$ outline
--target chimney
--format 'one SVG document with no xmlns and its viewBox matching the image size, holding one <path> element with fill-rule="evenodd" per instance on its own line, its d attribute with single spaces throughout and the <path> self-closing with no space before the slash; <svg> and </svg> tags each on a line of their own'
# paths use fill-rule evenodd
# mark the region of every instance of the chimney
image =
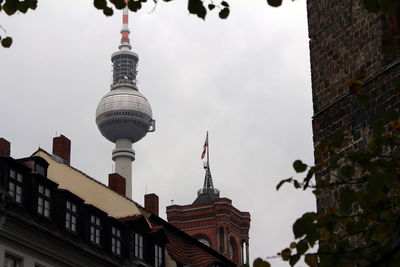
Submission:
<svg viewBox="0 0 400 267">
<path fill-rule="evenodd" d="M 158 216 L 159 214 L 159 198 L 156 194 L 152 193 L 150 194 L 146 194 L 145 197 L 145 208 L 150 211 L 154 214 Z"/>
<path fill-rule="evenodd" d="M 10 154 L 10 142 L 3 138 L 0 138 L 0 156 L 8 156 L 9 158 Z"/>
<path fill-rule="evenodd" d="M 70 164 L 70 156 L 71 146 L 71 142 L 68 138 L 63 135 L 58 136 L 60 137 L 54 137 L 53 140 L 53 154 L 59 157 L 65 161 L 69 164 Z"/>
<path fill-rule="evenodd" d="M 112 173 L 110 174 L 109 175 L 109 188 L 114 191 L 124 196 L 126 196 L 126 181 L 124 177 L 117 173 Z"/>
</svg>

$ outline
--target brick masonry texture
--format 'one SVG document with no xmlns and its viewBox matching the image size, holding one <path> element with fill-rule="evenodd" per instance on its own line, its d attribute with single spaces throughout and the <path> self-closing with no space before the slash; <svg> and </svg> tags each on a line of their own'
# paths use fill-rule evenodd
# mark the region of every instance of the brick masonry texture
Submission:
<svg viewBox="0 0 400 267">
<path fill-rule="evenodd" d="M 383 117 L 387 109 L 399 108 L 399 91 L 395 89 L 395 83 L 399 79 L 400 69 L 399 60 L 382 54 L 381 49 L 382 38 L 389 32 L 386 17 L 381 14 L 371 14 L 365 9 L 361 0 L 308 0 L 307 4 L 310 47 L 313 104 L 314 110 L 313 124 L 314 146 L 329 140 L 333 133 L 338 130 L 342 130 L 349 137 L 346 148 L 350 151 L 356 149 L 365 149 L 371 130 L 373 122 Z M 363 85 L 362 93 L 371 97 L 371 101 L 366 108 L 360 106 L 355 95 L 349 94 L 348 83 L 355 73 L 362 69 L 366 70 L 367 77 Z M 318 209 L 337 206 L 338 200 L 337 188 L 331 188 L 323 193 L 317 200 Z M 317 178 L 330 179 L 323 173 L 318 173 Z M 320 159 L 316 158 L 316 163 Z"/>
<path fill-rule="evenodd" d="M 232 245 L 233 253 L 232 261 L 239 265 L 242 256 L 240 252 L 240 247 L 243 242 L 248 244 L 249 240 L 250 216 L 249 212 L 242 212 L 233 207 L 231 199 L 225 198 L 219 198 L 213 202 L 197 205 L 184 205 L 186 206 L 173 205 L 167 207 L 167 219 L 171 224 L 197 239 L 205 239 L 210 243 L 210 247 L 229 258 L 229 243 Z M 222 235 L 220 231 L 224 231 Z"/>
</svg>

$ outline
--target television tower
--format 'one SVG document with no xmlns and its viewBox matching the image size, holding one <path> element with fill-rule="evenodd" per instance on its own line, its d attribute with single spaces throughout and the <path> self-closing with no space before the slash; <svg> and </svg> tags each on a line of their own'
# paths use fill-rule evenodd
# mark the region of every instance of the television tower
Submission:
<svg viewBox="0 0 400 267">
<path fill-rule="evenodd" d="M 111 58 L 113 69 L 111 89 L 101 100 L 98 105 L 96 111 L 96 123 L 102 135 L 110 141 L 115 143 L 115 148 L 112 152 L 112 160 L 115 161 L 115 172 L 124 177 L 126 181 L 126 196 L 132 199 L 132 163 L 135 159 L 135 152 L 132 148 L 132 144 L 142 139 L 147 133 L 155 131 L 155 122 L 152 117 L 152 112 L 151 107 L 147 99 L 138 91 L 136 78 L 137 72 L 137 66 L 139 58 L 137 54 L 131 51 L 131 46 L 129 38 L 130 31 L 128 27 L 128 9 L 126 6 L 123 11 L 123 25 L 121 31 L 122 36 L 118 51 L 112 54 Z"/>
</svg>

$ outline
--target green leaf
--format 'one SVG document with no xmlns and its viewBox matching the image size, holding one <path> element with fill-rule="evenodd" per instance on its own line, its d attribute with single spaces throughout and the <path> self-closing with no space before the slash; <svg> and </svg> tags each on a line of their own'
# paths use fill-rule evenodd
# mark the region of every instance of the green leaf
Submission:
<svg viewBox="0 0 400 267">
<path fill-rule="evenodd" d="M 382 40 L 382 51 L 384 55 L 391 55 L 396 52 L 397 48 L 398 50 L 398 45 L 396 40 L 391 36 L 384 36 Z"/>
<path fill-rule="evenodd" d="M 370 97 L 366 95 L 363 95 L 359 94 L 358 96 L 357 94 L 357 99 L 360 105 L 364 107 L 366 107 L 366 106 L 370 101 Z"/>
<path fill-rule="evenodd" d="M 288 179 L 281 180 L 276 187 L 276 190 L 279 190 L 281 186 L 285 183 L 290 183 L 292 180 L 292 178 L 288 178 Z"/>
<path fill-rule="evenodd" d="M 199 17 L 203 19 L 205 19 L 206 13 L 207 13 L 206 9 L 203 5 L 203 2 L 200 0 L 189 0 L 188 3 L 188 9 L 191 14 L 195 14 Z"/>
<path fill-rule="evenodd" d="M 383 120 L 378 120 L 374 122 L 373 127 L 373 135 L 376 137 L 381 136 L 383 134 L 384 128 L 384 124 L 385 124 Z"/>
<path fill-rule="evenodd" d="M 28 2 L 26 1 L 22 2 L 18 2 L 17 8 L 20 12 L 25 13 L 26 13 L 29 8 Z"/>
<path fill-rule="evenodd" d="M 253 267 L 269 267 L 271 266 L 268 262 L 263 260 L 264 259 L 258 258 L 256 259 L 255 259 L 253 263 Z"/>
<path fill-rule="evenodd" d="M 229 15 L 230 11 L 229 8 L 225 7 L 227 8 L 223 8 L 219 13 L 219 17 L 222 19 L 226 19 Z"/>
<path fill-rule="evenodd" d="M 396 90 L 400 90 L 400 79 L 399 79 L 395 82 L 395 86 Z"/>
<path fill-rule="evenodd" d="M 289 261 L 291 254 L 291 250 L 290 248 L 286 248 L 284 249 L 280 252 L 280 254 L 281 256 L 284 261 Z"/>
<path fill-rule="evenodd" d="M 113 2 L 115 6 L 117 9 L 121 9 L 125 8 L 126 4 L 124 0 L 113 0 Z"/>
<path fill-rule="evenodd" d="M 9 48 L 12 44 L 13 41 L 11 37 L 7 37 L 1 40 L 1 42 L 2 46 L 6 48 Z"/>
<path fill-rule="evenodd" d="M 142 6 L 140 1 L 135 1 L 131 0 L 129 1 L 128 2 L 128 9 L 134 12 L 135 12 L 141 8 Z"/>
<path fill-rule="evenodd" d="M 354 175 L 355 171 L 355 167 L 352 165 L 347 165 L 343 166 L 340 170 L 341 174 L 342 175 L 347 178 L 351 178 Z"/>
<path fill-rule="evenodd" d="M 301 255 L 305 253 L 309 248 L 307 241 L 304 239 L 302 239 L 302 240 L 298 242 L 296 248 L 298 256 L 299 255 Z"/>
<path fill-rule="evenodd" d="M 331 145 L 337 148 L 340 148 L 342 146 L 344 139 L 344 133 L 341 131 L 339 130 L 335 132 L 332 137 L 331 141 Z"/>
<path fill-rule="evenodd" d="M 307 168 L 307 165 L 305 164 L 300 160 L 296 160 L 293 164 L 293 166 L 294 170 L 298 173 L 304 172 Z"/>
<path fill-rule="evenodd" d="M 293 254 L 295 255 L 291 255 L 289 260 L 289 264 L 292 266 L 294 266 L 299 260 L 301 256 L 300 254 Z"/>
<path fill-rule="evenodd" d="M 357 193 L 353 190 L 347 187 L 340 189 L 340 211 L 343 212 L 348 212 L 349 210 L 352 206 L 355 201 L 358 197 Z"/>
<path fill-rule="evenodd" d="M 381 0 L 381 7 L 383 11 L 383 12 L 388 13 L 395 12 L 397 9 L 398 5 L 398 1 L 396 0 Z"/>
<path fill-rule="evenodd" d="M 312 235 L 313 239 L 315 236 L 313 232 L 316 228 L 316 225 L 314 225 L 315 213 L 311 212 L 310 212 L 303 214 L 302 218 L 297 219 L 295 223 L 293 225 L 293 232 L 295 236 L 295 238 L 299 238 L 307 234 L 308 235 Z"/>
<path fill-rule="evenodd" d="M 39 1 L 36 0 L 31 0 L 27 1 L 29 2 L 29 8 L 35 10 L 37 6 L 37 2 Z"/>
<path fill-rule="evenodd" d="M 352 79 L 348 82 L 348 86 L 351 94 L 360 94 L 360 93 L 362 89 L 362 83 L 357 79 Z"/>
<path fill-rule="evenodd" d="M 395 111 L 397 110 L 392 109 L 390 110 L 388 110 L 385 114 L 385 119 L 388 121 L 394 121 L 399 119 L 399 112 Z"/>
<path fill-rule="evenodd" d="M 94 0 L 93 5 L 94 3 L 94 5 L 97 9 L 101 9 L 102 10 L 107 7 L 107 5 L 106 0 Z"/>
<path fill-rule="evenodd" d="M 293 180 L 294 187 L 297 189 L 302 187 L 301 186 L 300 184 L 297 180 Z"/>
<path fill-rule="evenodd" d="M 307 265 L 311 267 L 317 267 L 318 265 L 318 258 L 316 254 L 308 254 L 304 256 L 306 257 L 305 258 L 304 260 Z"/>
<path fill-rule="evenodd" d="M 6 13 L 8 15 L 13 15 L 17 10 L 18 5 L 18 1 L 12 0 L 14 1 L 6 1 L 4 5 L 3 4 L 3 9 Z"/>
<path fill-rule="evenodd" d="M 113 9 L 109 7 L 105 7 L 103 10 L 104 15 L 108 16 L 112 16 L 113 14 Z"/>
<path fill-rule="evenodd" d="M 229 4 L 225 1 L 223 1 L 222 0 L 221 5 L 225 7 L 229 7 Z"/>
<path fill-rule="evenodd" d="M 273 7 L 278 7 L 282 4 L 282 0 L 267 0 L 268 4 Z"/>
<path fill-rule="evenodd" d="M 370 12 L 377 13 L 380 9 L 378 0 L 364 0 L 363 2 L 366 9 Z"/>
</svg>

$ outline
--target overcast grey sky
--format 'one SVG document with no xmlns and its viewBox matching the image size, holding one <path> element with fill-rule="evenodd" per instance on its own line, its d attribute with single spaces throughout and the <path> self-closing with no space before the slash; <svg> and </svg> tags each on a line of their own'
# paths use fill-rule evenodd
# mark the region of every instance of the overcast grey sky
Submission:
<svg viewBox="0 0 400 267">
<path fill-rule="evenodd" d="M 280 180 L 294 175 L 291 163 L 299 157 L 309 163 L 313 163 L 311 122 L 312 110 L 306 11 L 306 1 L 286 1 L 281 8 L 270 8 L 264 0 L 241 1 L 231 0 L 231 15 L 227 21 L 219 20 L 216 12 L 210 13 L 204 21 L 188 13 L 185 0 L 176 0 L 169 3 L 159 2 L 153 13 L 154 2 L 150 1 L 138 14 L 130 13 L 131 43 L 135 52 L 139 54 L 139 91 L 149 99 L 156 122 L 156 130 L 134 145 L 136 160 L 133 164 L 133 199 L 142 205 L 145 191 L 157 193 L 160 198 L 160 216 L 165 218 L 165 207 L 172 203 L 182 205 L 192 203 L 203 184 L 204 172 L 200 158 L 207 129 L 209 133 L 211 170 L 215 187 L 221 191 L 221 196 L 230 198 L 238 209 L 251 212 L 250 251 L 251 259 L 274 255 L 289 244 L 293 237 L 291 225 L 302 213 L 316 208 L 312 194 L 286 187 L 276 193 L 275 186 Z M 12 157 L 27 157 L 39 147 L 51 152 L 53 136 L 61 133 L 72 140 L 71 164 L 101 182 L 107 184 L 107 178 L 112 169 L 111 152 L 114 146 L 101 135 L 95 123 L 95 110 L 102 96 L 108 92 L 111 79 L 111 54 L 117 50 L 120 39 L 122 12 L 117 12 L 111 17 L 106 17 L 92 6 L 92 1 L 70 0 L 58 1 L 40 0 L 36 11 L 9 17 L 0 12 L 0 24 L 15 41 L 11 49 L 0 49 L 0 135 L 12 143 Z M 278 260 L 272 260 L 273 266 L 287 266 Z"/>
</svg>

